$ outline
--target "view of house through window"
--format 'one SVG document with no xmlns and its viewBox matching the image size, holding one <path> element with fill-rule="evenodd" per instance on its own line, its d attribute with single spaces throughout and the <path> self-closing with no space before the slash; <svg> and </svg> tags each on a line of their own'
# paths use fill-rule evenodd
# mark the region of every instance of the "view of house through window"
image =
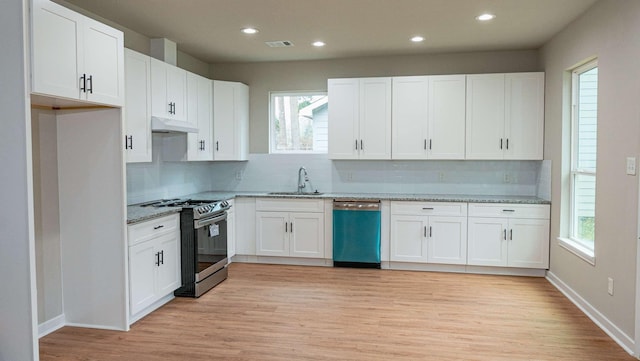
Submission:
<svg viewBox="0 0 640 361">
<path fill-rule="evenodd" d="M 328 149 L 328 97 L 326 93 L 313 92 L 300 92 L 296 93 L 271 93 L 270 107 L 271 147 L 271 153 L 326 153 Z"/>
<path fill-rule="evenodd" d="M 571 165 L 571 233 L 570 238 L 593 252 L 595 239 L 596 161 L 597 139 L 597 108 L 598 86 L 598 69 L 596 60 L 573 70 L 572 89 L 572 137 L 571 146 L 572 150 Z"/>
</svg>

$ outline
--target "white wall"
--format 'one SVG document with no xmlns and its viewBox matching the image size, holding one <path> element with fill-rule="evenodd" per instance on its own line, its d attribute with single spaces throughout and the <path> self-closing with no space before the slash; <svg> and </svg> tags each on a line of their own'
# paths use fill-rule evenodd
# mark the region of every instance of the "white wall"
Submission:
<svg viewBox="0 0 640 361">
<path fill-rule="evenodd" d="M 62 276 L 60 246 L 59 202 L 58 196 L 57 125 L 55 111 L 32 108 L 33 163 L 35 228 L 36 260 L 38 304 L 38 324 L 42 324 L 55 318 L 63 315 L 62 288 Z"/>
<path fill-rule="evenodd" d="M 508 51 L 438 54 L 399 56 L 386 56 L 315 61 L 272 62 L 229 64 L 212 64 L 210 76 L 213 79 L 239 81 L 250 86 L 250 153 L 268 153 L 269 130 L 269 91 L 300 91 L 304 90 L 327 91 L 327 78 L 378 76 L 391 76 L 482 73 L 540 71 L 537 50 L 525 50 L 523 51 Z"/>
<path fill-rule="evenodd" d="M 625 175 L 625 158 L 640 154 L 640 69 L 638 62 L 640 53 L 640 0 L 601 0 L 544 46 L 541 53 L 541 61 L 546 73 L 545 158 L 552 160 L 552 183 L 551 258 L 550 271 L 623 333 L 622 339 L 629 347 L 634 337 L 635 308 L 638 189 L 638 177 Z M 569 154 L 567 146 L 570 140 L 568 110 L 569 82 L 568 69 L 594 56 L 599 59 L 599 97 L 597 162 L 595 267 L 557 245 L 555 237 L 568 235 L 568 185 L 566 175 L 569 169 Z M 613 297 L 607 294 L 607 277 L 612 277 L 616 283 Z"/>
<path fill-rule="evenodd" d="M 38 360 L 38 346 L 36 322 L 36 289 L 34 239 L 32 178 L 31 155 L 31 137 L 28 89 L 27 47 L 28 7 L 29 0 L 21 1 L 5 1 L 0 12 L 0 48 L 5 49 L 0 57 L 0 84 L 1 88 L 0 105 L 2 112 L 2 140 L 0 144 L 0 185 L 0 200 L 4 206 L 0 210 L 0 283 L 0 350 L 0 360 L 5 361 L 22 360 L 20 361 Z"/>
</svg>

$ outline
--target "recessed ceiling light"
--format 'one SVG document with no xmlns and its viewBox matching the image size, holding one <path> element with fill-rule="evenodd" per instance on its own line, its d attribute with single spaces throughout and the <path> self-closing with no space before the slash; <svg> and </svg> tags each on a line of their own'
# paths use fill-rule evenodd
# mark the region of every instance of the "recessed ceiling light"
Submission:
<svg viewBox="0 0 640 361">
<path fill-rule="evenodd" d="M 476 17 L 476 20 L 481 21 L 488 21 L 494 19 L 496 16 L 493 14 L 488 13 L 484 13 Z"/>
<path fill-rule="evenodd" d="M 315 47 L 322 47 L 326 45 L 326 43 L 322 41 L 316 41 L 311 44 Z"/>
<path fill-rule="evenodd" d="M 421 42 L 425 40 L 425 38 L 421 36 L 413 36 L 410 40 L 413 42 Z"/>
<path fill-rule="evenodd" d="M 255 34 L 259 31 L 255 28 L 247 27 L 248 28 L 243 28 L 241 31 L 246 34 Z"/>
</svg>

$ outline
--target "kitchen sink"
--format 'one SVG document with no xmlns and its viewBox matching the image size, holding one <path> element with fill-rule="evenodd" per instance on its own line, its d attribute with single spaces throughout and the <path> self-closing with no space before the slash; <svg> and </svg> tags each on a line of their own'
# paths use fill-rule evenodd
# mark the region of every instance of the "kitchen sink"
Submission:
<svg viewBox="0 0 640 361">
<path fill-rule="evenodd" d="M 317 196 L 322 195 L 325 193 L 315 191 L 317 192 L 309 193 L 287 192 L 269 192 L 268 195 L 281 195 L 300 196 Z"/>
</svg>

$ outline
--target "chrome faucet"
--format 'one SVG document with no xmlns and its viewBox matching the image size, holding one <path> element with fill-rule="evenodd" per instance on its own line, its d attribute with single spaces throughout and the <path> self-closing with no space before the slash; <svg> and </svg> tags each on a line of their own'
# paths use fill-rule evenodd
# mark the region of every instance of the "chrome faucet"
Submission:
<svg viewBox="0 0 640 361">
<path fill-rule="evenodd" d="M 309 182 L 308 174 L 306 168 L 303 166 L 299 168 L 298 175 L 298 192 L 299 194 L 303 193 L 303 189 L 306 188 L 306 183 Z"/>
</svg>

